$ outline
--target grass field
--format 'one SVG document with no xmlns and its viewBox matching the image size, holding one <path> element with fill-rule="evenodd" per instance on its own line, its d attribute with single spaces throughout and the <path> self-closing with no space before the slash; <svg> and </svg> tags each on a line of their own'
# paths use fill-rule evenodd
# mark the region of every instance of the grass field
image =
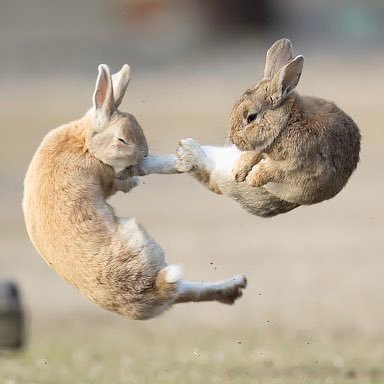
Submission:
<svg viewBox="0 0 384 384">
<path fill-rule="evenodd" d="M 2 384 L 38 383 L 43 384 L 91 383 L 98 384 L 116 383 L 170 383 L 280 383 L 284 384 L 311 383 L 384 383 L 384 337 L 363 337 L 350 331 L 335 334 L 307 333 L 288 334 L 282 330 L 266 324 L 264 329 L 252 328 L 232 329 L 218 326 L 198 330 L 194 327 L 172 329 L 162 321 L 154 327 L 144 326 L 118 321 L 110 321 L 106 323 L 96 323 L 77 324 L 63 323 L 57 328 L 45 328 L 35 332 L 26 351 L 18 355 L 3 356 L 1 363 Z"/>
</svg>

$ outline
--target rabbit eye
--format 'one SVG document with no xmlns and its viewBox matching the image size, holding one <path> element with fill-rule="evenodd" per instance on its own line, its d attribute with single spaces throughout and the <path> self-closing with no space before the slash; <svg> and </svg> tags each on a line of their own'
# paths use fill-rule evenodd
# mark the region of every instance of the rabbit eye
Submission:
<svg viewBox="0 0 384 384">
<path fill-rule="evenodd" d="M 257 113 L 253 113 L 249 115 L 248 114 L 247 120 L 247 124 L 249 124 L 255 120 L 257 118 L 258 114 Z"/>
<path fill-rule="evenodd" d="M 127 143 L 124 139 L 120 138 L 118 138 L 118 142 L 119 141 L 125 144 L 126 145 L 128 145 L 128 141 Z"/>
</svg>

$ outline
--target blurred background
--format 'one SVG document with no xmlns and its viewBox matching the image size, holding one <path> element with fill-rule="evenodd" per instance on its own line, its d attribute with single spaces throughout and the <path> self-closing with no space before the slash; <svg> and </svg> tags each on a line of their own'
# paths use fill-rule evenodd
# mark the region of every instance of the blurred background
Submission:
<svg viewBox="0 0 384 384">
<path fill-rule="evenodd" d="M 0 277 L 17 281 L 27 313 L 27 349 L 16 355 L 0 355 L 0 383 L 171 383 L 176 382 L 297 383 L 384 382 L 384 209 L 382 89 L 384 84 L 384 3 L 380 0 L 309 1 L 249 0 L 29 0 L 0 1 L 0 128 L 1 132 L 0 169 L 1 246 Z M 158 319 L 137 323 L 98 309 L 54 273 L 37 254 L 26 235 L 21 207 L 24 174 L 37 146 L 50 129 L 81 116 L 89 108 L 99 63 L 108 63 L 115 72 L 126 62 L 132 66 L 132 79 L 121 109 L 133 113 L 144 128 L 152 153 L 173 153 L 180 138 L 191 136 L 202 143 L 221 145 L 226 141 L 229 113 L 237 97 L 262 76 L 266 49 L 281 36 L 291 39 L 296 53 L 305 55 L 304 71 L 297 91 L 333 100 L 356 120 L 362 131 L 361 163 L 345 189 L 333 200 L 314 206 L 301 208 L 269 220 L 251 216 L 230 200 L 210 193 L 187 175 L 145 177 L 143 184 L 127 195 L 118 194 L 110 201 L 120 216 L 135 216 L 164 248 L 168 262 L 183 265 L 188 280 L 216 280 L 245 272 L 250 283 L 242 299 L 232 307 L 215 304 L 179 305 Z"/>
</svg>

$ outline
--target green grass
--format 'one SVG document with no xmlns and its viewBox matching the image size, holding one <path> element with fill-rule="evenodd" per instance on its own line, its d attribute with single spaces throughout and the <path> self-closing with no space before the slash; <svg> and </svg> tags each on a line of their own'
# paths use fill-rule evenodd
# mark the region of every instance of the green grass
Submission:
<svg viewBox="0 0 384 384">
<path fill-rule="evenodd" d="M 103 384 L 188 383 L 273 383 L 277 384 L 318 383 L 330 384 L 335 383 L 384 383 L 384 337 L 364 337 L 354 332 L 330 335 L 310 334 L 290 334 L 277 329 L 267 329 L 185 328 L 179 324 L 173 328 L 161 329 L 163 324 L 155 321 L 148 323 L 123 322 L 75 324 L 67 323 L 52 325 L 33 331 L 28 347 L 21 353 L 0 356 L 0 384 L 77 384 L 84 383 Z"/>
</svg>

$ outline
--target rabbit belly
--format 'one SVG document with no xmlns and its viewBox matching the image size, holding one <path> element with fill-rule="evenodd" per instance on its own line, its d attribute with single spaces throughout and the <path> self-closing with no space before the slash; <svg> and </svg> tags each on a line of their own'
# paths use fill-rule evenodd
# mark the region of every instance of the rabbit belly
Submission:
<svg viewBox="0 0 384 384">
<path fill-rule="evenodd" d="M 201 148 L 211 163 L 213 168 L 212 171 L 224 177 L 231 177 L 232 170 L 236 161 L 238 160 L 241 154 L 240 150 L 234 145 L 230 145 L 232 146 L 224 147 L 202 146 Z"/>
<path fill-rule="evenodd" d="M 123 218 L 118 218 L 120 233 L 129 246 L 130 251 L 141 255 L 141 260 L 140 264 L 148 264 L 152 266 L 156 265 L 158 269 L 163 269 L 166 265 L 164 258 L 164 253 L 161 247 L 149 235 L 143 227 L 133 218 L 129 219 Z"/>
</svg>

